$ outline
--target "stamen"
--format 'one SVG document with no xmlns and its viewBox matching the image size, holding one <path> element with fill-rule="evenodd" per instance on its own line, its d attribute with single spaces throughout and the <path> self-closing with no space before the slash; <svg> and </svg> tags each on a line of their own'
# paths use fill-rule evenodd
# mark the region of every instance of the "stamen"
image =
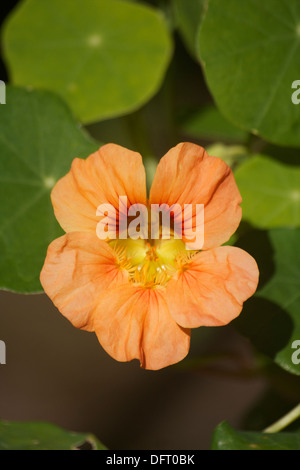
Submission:
<svg viewBox="0 0 300 470">
<path fill-rule="evenodd" d="M 156 251 L 156 247 L 155 246 L 151 246 L 149 242 L 147 242 L 147 245 L 148 249 L 146 253 L 146 259 L 150 261 L 154 261 L 154 262 L 158 261 L 159 258 Z"/>
<path fill-rule="evenodd" d="M 182 250 L 176 255 L 175 260 L 176 267 L 181 271 L 184 271 L 186 268 L 187 270 L 188 265 L 197 252 L 196 251 L 188 250 Z"/>
<path fill-rule="evenodd" d="M 159 268 L 153 273 L 149 264 L 145 263 L 141 269 L 137 268 L 132 279 L 134 283 L 139 284 L 146 288 L 153 288 L 166 285 L 169 279 L 169 276 L 167 272 Z"/>
<path fill-rule="evenodd" d="M 165 286 L 170 279 L 175 275 L 177 270 L 184 271 L 196 252 L 194 251 L 186 250 L 182 241 L 174 239 L 168 240 L 150 241 L 125 239 L 127 240 L 117 240 L 110 242 L 115 254 L 116 262 L 120 269 L 126 270 L 129 274 L 129 282 L 143 286 L 145 288 L 153 288 Z"/>
<path fill-rule="evenodd" d="M 115 244 L 114 246 L 114 250 L 116 258 L 116 264 L 122 269 L 126 270 L 129 274 L 133 274 L 135 269 L 130 260 L 131 259 L 127 257 L 127 251 L 125 247 Z"/>
</svg>

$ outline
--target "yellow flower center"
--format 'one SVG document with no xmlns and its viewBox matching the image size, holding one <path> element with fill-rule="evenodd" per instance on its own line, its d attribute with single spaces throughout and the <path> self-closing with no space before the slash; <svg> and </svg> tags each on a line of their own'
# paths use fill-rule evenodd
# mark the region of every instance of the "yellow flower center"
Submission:
<svg viewBox="0 0 300 470">
<path fill-rule="evenodd" d="M 131 282 L 141 285 L 148 288 L 153 288 L 166 285 L 169 280 L 177 269 L 187 264 L 192 256 L 194 252 L 186 250 L 184 242 L 180 239 L 171 238 L 167 240 L 160 239 L 156 240 L 144 240 L 140 239 L 136 240 L 129 239 L 123 240 L 114 240 L 109 243 L 115 251 L 117 264 L 120 268 L 128 271 Z"/>
</svg>

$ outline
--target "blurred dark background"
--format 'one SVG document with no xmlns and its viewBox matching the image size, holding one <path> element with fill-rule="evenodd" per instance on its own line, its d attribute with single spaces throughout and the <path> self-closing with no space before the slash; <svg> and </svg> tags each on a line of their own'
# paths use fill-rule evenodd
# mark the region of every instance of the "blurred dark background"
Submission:
<svg viewBox="0 0 300 470">
<path fill-rule="evenodd" d="M 93 432 L 110 449 L 208 449 L 214 427 L 225 419 L 237 427 L 244 426 L 246 414 L 263 395 L 267 388 L 267 381 L 255 372 L 255 357 L 248 341 L 239 335 L 231 325 L 215 329 L 201 329 L 193 331 L 191 351 L 187 359 L 178 365 L 156 372 L 141 370 L 136 360 L 132 363 L 117 363 L 103 351 L 94 334 L 78 331 L 62 317 L 45 295 L 27 296 L 0 292 L 0 338 L 7 344 L 7 365 L 0 367 L 0 418 L 11 420 L 38 420 L 49 421 L 71 430 Z M 131 116 L 92 125 L 88 129 L 94 137 L 107 141 L 112 140 L 143 152 L 139 137 L 141 129 L 150 127 L 151 145 L 146 151 L 158 156 L 163 154 L 178 138 L 173 132 L 170 123 L 178 113 L 211 100 L 202 76 L 200 67 L 187 54 L 180 40 L 176 36 L 176 59 L 171 65 L 163 88 L 148 105 Z M 176 104 L 173 113 L 164 115 L 164 104 L 171 94 L 176 95 Z M 17 2 L 12 0 L 8 7 L 1 6 L 3 19 Z M 0 61 L 0 79 L 8 81 L 4 65 Z M 193 91 L 195 82 L 202 91 L 196 97 Z M 137 122 L 140 129 L 136 133 Z"/>
<path fill-rule="evenodd" d="M 215 426 L 225 419 L 235 426 L 242 427 L 244 415 L 265 389 L 265 380 L 244 372 L 239 376 L 238 363 L 250 371 L 254 362 L 248 342 L 239 336 L 231 326 L 214 329 L 193 330 L 191 352 L 187 359 L 178 365 L 156 372 L 141 370 L 137 361 L 126 363 L 117 363 L 103 351 L 94 334 L 77 330 L 62 317 L 45 295 L 25 296 L 2 292 L 0 296 L 1 338 L 7 344 L 7 365 L 0 367 L 0 417 L 10 420 L 38 420 L 49 421 L 71 430 L 93 432 L 110 449 L 207 449 Z M 208 355 L 213 363 L 205 367 L 202 362 Z"/>
</svg>

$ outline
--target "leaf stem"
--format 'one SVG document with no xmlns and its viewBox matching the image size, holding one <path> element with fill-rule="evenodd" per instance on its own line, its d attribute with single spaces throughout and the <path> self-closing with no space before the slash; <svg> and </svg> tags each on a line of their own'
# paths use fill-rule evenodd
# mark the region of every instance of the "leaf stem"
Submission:
<svg viewBox="0 0 300 470">
<path fill-rule="evenodd" d="M 300 404 L 297 405 L 297 406 L 276 422 L 270 426 L 266 428 L 263 432 L 266 433 L 275 433 L 280 431 L 284 429 L 297 419 L 300 418 Z"/>
</svg>

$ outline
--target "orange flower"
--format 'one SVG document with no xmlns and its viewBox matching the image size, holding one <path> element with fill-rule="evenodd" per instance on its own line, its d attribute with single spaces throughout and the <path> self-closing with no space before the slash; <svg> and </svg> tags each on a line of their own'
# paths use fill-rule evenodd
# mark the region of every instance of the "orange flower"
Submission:
<svg viewBox="0 0 300 470">
<path fill-rule="evenodd" d="M 70 172 L 55 185 L 51 196 L 56 218 L 67 233 L 50 245 L 41 275 L 41 282 L 45 291 L 63 315 L 76 327 L 90 331 L 95 331 L 102 346 L 115 360 L 124 361 L 139 359 L 141 366 L 147 369 L 159 369 L 180 361 L 187 355 L 190 343 L 190 329 L 202 326 L 217 326 L 227 324 L 241 313 L 243 302 L 255 292 L 258 281 L 258 270 L 255 260 L 246 252 L 236 247 L 222 246 L 236 230 L 241 220 L 241 198 L 231 170 L 222 160 L 208 155 L 202 147 L 188 143 L 183 143 L 170 150 L 159 163 L 147 202 L 145 171 L 139 154 L 113 144 L 105 145 L 85 160 L 75 159 Z M 166 204 L 170 207 L 174 204 L 204 204 L 204 243 L 201 250 L 187 250 L 183 239 L 176 239 L 173 230 L 171 239 L 143 240 L 100 240 L 95 233 L 99 218 L 96 214 L 99 204 L 110 204 L 116 208 L 118 223 L 132 204 Z M 127 196 L 128 206 L 119 210 L 119 196 Z M 190 216 L 190 229 L 197 230 L 197 218 Z"/>
</svg>

